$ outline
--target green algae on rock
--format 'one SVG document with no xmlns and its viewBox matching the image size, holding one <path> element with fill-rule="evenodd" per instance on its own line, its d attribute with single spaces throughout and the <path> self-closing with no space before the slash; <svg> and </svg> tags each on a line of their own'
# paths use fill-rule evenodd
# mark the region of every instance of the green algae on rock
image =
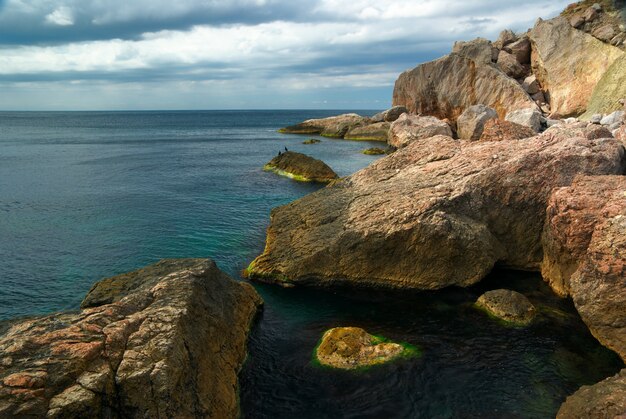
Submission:
<svg viewBox="0 0 626 419">
<path fill-rule="evenodd" d="M 264 166 L 264 170 L 273 172 L 280 175 L 285 176 L 298 181 L 307 182 L 313 182 L 328 183 L 339 177 L 330 167 L 320 160 L 311 157 L 301 153 L 287 151 L 276 156 L 268 163 Z"/>
<path fill-rule="evenodd" d="M 369 155 L 380 155 L 387 154 L 388 152 L 388 150 L 376 147 L 371 148 L 367 149 L 366 149 L 362 151 L 362 154 Z"/>
<path fill-rule="evenodd" d="M 521 325 L 527 325 L 532 321 L 536 314 L 536 309 L 525 296 L 517 292 L 504 289 L 499 289 L 486 292 L 477 299 L 476 306 L 486 311 L 491 315 L 512 324 Z"/>
<path fill-rule="evenodd" d="M 310 139 L 303 141 L 302 145 L 303 144 L 307 145 L 321 143 L 321 140 L 317 139 Z"/>
<path fill-rule="evenodd" d="M 418 356 L 420 351 L 412 345 L 389 342 L 385 338 L 368 334 L 365 330 L 357 327 L 336 327 L 325 332 L 318 346 L 315 350 L 315 359 L 322 365 L 334 368 L 350 370 L 365 368 L 380 364 L 386 363 L 401 357 Z"/>
<path fill-rule="evenodd" d="M 390 122 L 379 122 L 371 124 L 357 126 L 351 129 L 345 134 L 344 139 L 348 140 L 365 141 L 372 141 L 387 142 L 390 126 Z"/>
</svg>

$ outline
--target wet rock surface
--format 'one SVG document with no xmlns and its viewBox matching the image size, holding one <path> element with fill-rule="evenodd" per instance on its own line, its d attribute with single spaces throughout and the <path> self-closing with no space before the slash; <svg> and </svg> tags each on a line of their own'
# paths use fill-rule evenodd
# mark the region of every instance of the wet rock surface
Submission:
<svg viewBox="0 0 626 419">
<path fill-rule="evenodd" d="M 245 356 L 245 346 L 251 322 L 261 304 L 260 298 L 250 285 L 236 282 L 222 272 L 208 259 L 173 259 L 162 261 L 141 270 L 104 280 L 96 284 L 84 300 L 82 311 L 74 313 L 62 313 L 12 322 L 0 337 L 0 417 L 47 417 L 54 418 L 91 417 L 95 418 L 236 417 L 238 413 L 237 374 Z"/>
</svg>

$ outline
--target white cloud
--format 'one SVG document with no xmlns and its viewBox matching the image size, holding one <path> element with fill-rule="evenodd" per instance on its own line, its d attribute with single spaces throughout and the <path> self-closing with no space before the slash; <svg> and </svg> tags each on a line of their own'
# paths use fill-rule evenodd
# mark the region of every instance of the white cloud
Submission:
<svg viewBox="0 0 626 419">
<path fill-rule="evenodd" d="M 46 22 L 54 25 L 65 26 L 70 26 L 74 24 L 74 19 L 73 15 L 72 10 L 67 7 L 63 6 L 56 9 L 45 17 Z"/>
</svg>

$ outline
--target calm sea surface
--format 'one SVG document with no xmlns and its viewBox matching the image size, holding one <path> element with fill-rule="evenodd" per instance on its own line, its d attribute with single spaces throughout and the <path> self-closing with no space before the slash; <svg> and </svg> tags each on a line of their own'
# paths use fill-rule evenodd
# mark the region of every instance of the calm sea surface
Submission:
<svg viewBox="0 0 626 419">
<path fill-rule="evenodd" d="M 170 257 L 212 257 L 222 269 L 235 277 L 262 249 L 271 209 L 316 190 L 319 186 L 299 183 L 262 171 L 262 166 L 285 147 L 325 160 L 340 176 L 351 174 L 377 158 L 359 153 L 362 149 L 381 144 L 327 139 L 316 145 L 301 145 L 306 137 L 277 134 L 277 128 L 309 118 L 333 115 L 339 111 L 285 111 L 0 113 L 0 320 L 76 308 L 93 282 Z M 267 303 L 250 342 L 250 355 L 241 374 L 243 414 L 250 418 L 429 417 L 552 417 L 567 394 L 583 384 L 593 383 L 618 371 L 622 363 L 590 336 L 569 302 L 554 298 L 536 275 L 498 272 L 474 290 L 450 290 L 433 294 L 330 292 L 255 285 Z M 310 355 L 325 328 L 344 325 L 364 326 L 371 332 L 420 346 L 424 356 L 357 373 L 330 371 L 314 366 Z M 506 328 L 473 309 L 470 303 L 484 290 L 503 285 L 524 291 L 541 309 L 540 320 L 527 329 Z"/>
</svg>

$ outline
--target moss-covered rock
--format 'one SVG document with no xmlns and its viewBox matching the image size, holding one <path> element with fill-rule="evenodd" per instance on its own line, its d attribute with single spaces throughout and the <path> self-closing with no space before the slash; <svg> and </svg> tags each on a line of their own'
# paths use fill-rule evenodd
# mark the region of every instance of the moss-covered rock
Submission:
<svg viewBox="0 0 626 419">
<path fill-rule="evenodd" d="M 320 343 L 315 351 L 315 357 L 322 365 L 341 369 L 353 369 L 364 368 L 388 362 L 403 356 L 415 356 L 419 354 L 417 348 L 407 344 L 392 343 L 381 337 L 371 335 L 361 328 L 353 327 L 340 327 L 331 329 L 324 333 Z"/>
<path fill-rule="evenodd" d="M 274 172 L 280 175 L 288 177 L 298 181 L 327 183 L 338 178 L 338 175 L 327 165 L 322 161 L 300 153 L 288 151 L 278 155 L 264 166 L 264 170 Z"/>
<path fill-rule="evenodd" d="M 514 291 L 503 289 L 487 291 L 477 299 L 476 306 L 487 311 L 491 315 L 510 323 L 526 325 L 532 321 L 536 314 L 536 309 L 524 295 Z"/>
<path fill-rule="evenodd" d="M 372 148 L 371 148 L 363 150 L 362 153 L 368 155 L 380 155 L 387 154 L 389 149 L 384 149 L 376 147 Z"/>
<path fill-rule="evenodd" d="M 319 119 L 313 119 L 307 120 L 295 125 L 279 129 L 279 133 L 292 134 L 318 134 L 326 137 L 339 138 L 343 138 L 346 133 L 352 128 L 369 123 L 369 119 L 356 114 L 345 114 L 341 115 Z"/>
<path fill-rule="evenodd" d="M 303 144 L 307 145 L 321 143 L 321 140 L 317 139 L 310 139 L 303 141 L 302 145 Z"/>
</svg>

